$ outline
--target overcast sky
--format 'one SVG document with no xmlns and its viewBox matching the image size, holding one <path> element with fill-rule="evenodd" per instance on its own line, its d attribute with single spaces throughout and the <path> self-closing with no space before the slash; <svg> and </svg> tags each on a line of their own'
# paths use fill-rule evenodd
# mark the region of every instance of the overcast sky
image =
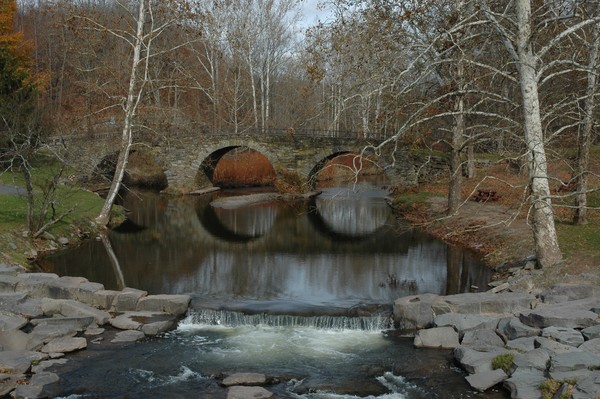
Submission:
<svg viewBox="0 0 600 399">
<path fill-rule="evenodd" d="M 323 2 L 323 0 L 304 0 L 302 3 L 302 14 L 301 27 L 304 28 L 314 25 L 320 20 L 325 22 L 329 16 L 329 12 L 327 10 L 323 10 L 319 8 L 319 4 Z"/>
</svg>

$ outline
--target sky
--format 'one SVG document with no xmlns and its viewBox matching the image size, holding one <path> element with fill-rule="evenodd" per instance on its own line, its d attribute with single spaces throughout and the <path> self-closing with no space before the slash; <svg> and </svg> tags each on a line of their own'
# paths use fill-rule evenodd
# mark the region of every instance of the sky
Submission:
<svg viewBox="0 0 600 399">
<path fill-rule="evenodd" d="M 319 8 L 319 4 L 324 2 L 321 0 L 304 0 L 302 3 L 301 13 L 302 11 L 302 18 L 300 23 L 301 27 L 305 29 L 310 26 L 315 25 L 319 20 L 326 21 L 330 15 L 330 12 Z"/>
</svg>

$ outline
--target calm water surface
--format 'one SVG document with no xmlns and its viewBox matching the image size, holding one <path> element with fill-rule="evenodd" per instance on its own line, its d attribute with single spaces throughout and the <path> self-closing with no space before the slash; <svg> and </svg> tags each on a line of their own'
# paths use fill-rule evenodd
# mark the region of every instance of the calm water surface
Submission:
<svg viewBox="0 0 600 399">
<path fill-rule="evenodd" d="M 123 205 L 131 211 L 130 220 L 103 240 L 94 241 L 44 260 L 43 269 L 63 275 L 78 275 L 104 284 L 107 289 L 138 288 L 152 293 L 190 294 L 194 300 L 189 314 L 175 331 L 116 352 L 111 345 L 92 347 L 81 353 L 61 371 L 64 392 L 82 397 L 197 397 L 226 398 L 226 393 L 213 377 L 234 372 L 259 372 L 279 377 L 284 381 L 269 388 L 282 398 L 457 398 L 481 396 L 471 393 L 458 370 L 451 366 L 449 352 L 412 349 L 412 340 L 400 336 L 389 322 L 392 301 L 401 296 L 428 292 L 444 294 L 463 292 L 486 286 L 490 273 L 473 255 L 397 223 L 383 199 L 384 192 L 372 189 L 327 189 L 315 200 L 292 203 L 273 202 L 243 207 L 211 206 L 214 196 L 175 198 L 140 192 L 127 195 Z M 235 195 L 239 192 L 222 192 L 218 196 Z"/>
</svg>

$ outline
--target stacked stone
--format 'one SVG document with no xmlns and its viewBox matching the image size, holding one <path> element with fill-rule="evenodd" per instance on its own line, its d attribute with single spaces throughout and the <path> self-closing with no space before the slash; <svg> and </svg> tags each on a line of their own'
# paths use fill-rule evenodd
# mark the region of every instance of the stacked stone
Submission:
<svg viewBox="0 0 600 399">
<path fill-rule="evenodd" d="M 403 327 L 417 330 L 414 341 L 416 347 L 452 348 L 456 362 L 468 373 L 467 380 L 475 390 L 484 391 L 502 383 L 511 393 L 512 398 L 526 399 L 543 397 L 540 387 L 549 378 L 561 384 L 560 393 L 575 399 L 600 397 L 600 287 L 592 286 L 558 285 L 538 296 L 522 293 L 475 293 L 446 296 L 428 295 L 418 295 L 397 300 L 394 307 L 395 320 Z M 512 360 L 505 369 L 493 369 L 491 361 L 501 355 Z"/>
<path fill-rule="evenodd" d="M 86 348 L 89 342 L 96 343 L 102 341 L 106 326 L 112 326 L 119 330 L 109 342 L 135 342 L 147 336 L 153 336 L 174 328 L 178 319 L 186 313 L 191 299 L 188 295 L 147 295 L 147 292 L 127 287 L 121 291 L 105 290 L 103 285 L 77 277 L 62 277 L 49 273 L 26 273 L 18 267 L 0 265 L 0 396 L 11 393 L 14 398 L 33 398 L 53 396 L 48 392 L 59 379 L 56 374 L 45 371 L 52 365 L 65 362 L 64 354 Z"/>
</svg>

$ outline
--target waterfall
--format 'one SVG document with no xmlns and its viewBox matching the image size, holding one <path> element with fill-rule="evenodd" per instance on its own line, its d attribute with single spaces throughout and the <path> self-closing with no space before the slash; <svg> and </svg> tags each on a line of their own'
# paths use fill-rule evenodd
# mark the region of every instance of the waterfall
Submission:
<svg viewBox="0 0 600 399">
<path fill-rule="evenodd" d="M 393 328 L 393 322 L 389 314 L 381 314 L 369 316 L 352 317 L 346 316 L 332 316 L 328 315 L 312 316 L 260 314 L 245 314 L 231 311 L 200 309 L 197 308 L 190 311 L 189 315 L 180 323 L 183 325 L 202 325 L 231 327 L 233 328 L 243 326 L 261 326 L 294 328 L 303 327 L 328 330 L 352 330 L 371 331 L 376 332 Z"/>
</svg>

